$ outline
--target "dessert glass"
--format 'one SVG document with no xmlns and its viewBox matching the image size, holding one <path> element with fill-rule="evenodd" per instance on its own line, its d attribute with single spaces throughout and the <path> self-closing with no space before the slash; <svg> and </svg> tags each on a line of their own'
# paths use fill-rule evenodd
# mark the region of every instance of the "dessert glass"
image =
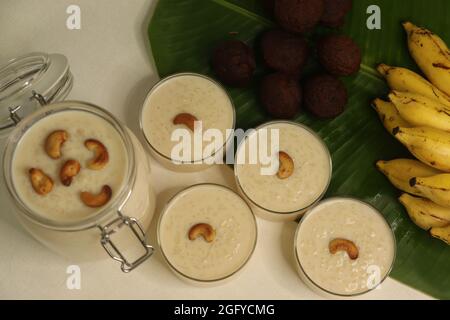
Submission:
<svg viewBox="0 0 450 320">
<path fill-rule="evenodd" d="M 237 149 L 234 169 L 235 179 L 239 192 L 252 208 L 253 212 L 262 218 L 273 221 L 292 221 L 301 217 L 308 209 L 316 204 L 325 195 L 331 179 L 332 169 L 331 157 L 327 147 L 320 137 L 308 127 L 300 124 L 288 121 L 274 121 L 263 124 L 250 133 L 242 140 Z M 247 152 L 249 141 L 258 137 L 259 132 L 264 129 L 270 130 L 278 128 L 280 140 L 279 151 L 284 151 L 292 156 L 295 168 L 292 175 L 286 179 L 280 179 L 274 174 L 263 176 L 260 171 L 262 166 L 258 157 L 258 164 L 248 163 L 249 156 L 245 155 L 245 163 L 239 163 L 242 153 Z M 258 140 L 258 152 L 261 145 Z M 293 194 L 288 195 L 289 191 Z"/>
<path fill-rule="evenodd" d="M 255 249 L 257 238 L 257 227 L 256 220 L 249 206 L 238 194 L 224 186 L 213 184 L 199 184 L 187 188 L 177 194 L 167 203 L 160 216 L 158 223 L 158 244 L 167 263 L 177 276 L 189 283 L 200 286 L 215 285 L 220 284 L 231 279 L 241 271 L 250 259 Z M 210 243 L 201 237 L 194 240 L 190 239 L 190 233 L 193 227 L 199 224 L 209 224 L 215 231 L 215 237 Z"/>
<path fill-rule="evenodd" d="M 140 128 L 148 144 L 150 152 L 155 159 L 168 169 L 181 172 L 191 172 L 204 170 L 217 163 L 221 163 L 229 144 L 233 138 L 232 130 L 234 130 L 236 118 L 235 109 L 231 98 L 226 91 L 218 82 L 204 75 L 193 73 L 179 73 L 167 77 L 159 81 L 149 92 L 143 104 L 140 115 Z M 174 145 L 168 137 L 177 128 L 186 128 L 182 125 L 175 125 L 171 122 L 179 113 L 194 113 L 203 124 L 203 131 L 210 129 L 220 129 L 224 141 L 220 148 L 216 148 L 211 154 L 197 158 L 193 157 L 189 160 L 172 158 L 170 150 Z M 195 134 L 190 134 L 194 138 Z"/>
<path fill-rule="evenodd" d="M 383 215 L 371 205 L 356 199 L 335 197 L 323 201 L 305 214 L 299 224 L 295 235 L 294 250 L 297 271 L 305 284 L 318 294 L 330 298 L 349 298 L 365 294 L 377 288 L 389 275 L 394 265 L 396 252 L 396 242 L 394 233 Z M 329 244 L 333 239 L 344 239 L 352 241 L 358 249 L 357 257 L 352 260 L 349 254 L 344 251 L 331 254 Z"/>
</svg>

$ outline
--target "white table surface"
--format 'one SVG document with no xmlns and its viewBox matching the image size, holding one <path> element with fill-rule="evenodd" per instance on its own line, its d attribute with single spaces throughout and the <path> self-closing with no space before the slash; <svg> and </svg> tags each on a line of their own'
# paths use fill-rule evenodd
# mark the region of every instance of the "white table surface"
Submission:
<svg viewBox="0 0 450 320">
<path fill-rule="evenodd" d="M 67 260 L 51 252 L 27 234 L 15 220 L 13 208 L 7 195 L 3 181 L 0 186 L 0 298 L 5 299 L 314 299 L 320 298 L 308 289 L 297 276 L 291 256 L 295 223 L 279 224 L 258 220 L 259 232 L 259 242 L 253 258 L 237 279 L 219 287 L 207 288 L 192 287 L 180 280 L 168 269 L 159 253 L 131 274 L 122 274 L 117 263 L 108 259 L 95 262 L 81 263 Z M 138 135 L 138 111 L 147 92 L 158 78 L 155 68 L 150 59 L 151 53 L 146 32 L 156 1 L 143 0 L 0 0 L 0 62 L 21 54 L 36 51 L 65 54 L 68 58 L 75 80 L 74 88 L 68 98 L 89 101 L 109 109 Z M 232 174 L 227 167 L 216 167 L 200 174 L 180 174 L 167 171 L 152 160 L 152 178 L 158 194 L 157 211 L 173 193 L 183 187 L 200 182 L 215 182 L 235 186 Z M 428 297 L 389 278 L 381 288 L 363 297 L 369 299 L 427 299 Z M 66 27 L 66 8 L 73 3 L 81 8 L 81 30 L 69 31 Z M 70 290 L 66 288 L 67 266 L 77 264 L 81 267 L 81 290 Z M 155 244 L 154 222 L 150 229 L 150 242 Z"/>
</svg>

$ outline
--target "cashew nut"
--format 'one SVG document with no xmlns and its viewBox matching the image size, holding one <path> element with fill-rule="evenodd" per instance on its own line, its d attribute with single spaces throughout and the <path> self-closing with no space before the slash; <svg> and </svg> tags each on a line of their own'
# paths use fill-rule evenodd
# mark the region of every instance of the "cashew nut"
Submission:
<svg viewBox="0 0 450 320">
<path fill-rule="evenodd" d="M 33 188 L 38 195 L 45 195 L 51 192 L 53 187 L 53 180 L 42 171 L 42 170 L 34 168 L 31 168 L 29 171 L 30 180 Z"/>
<path fill-rule="evenodd" d="M 203 237 L 205 241 L 210 242 L 214 241 L 216 234 L 216 232 L 212 226 L 208 224 L 204 223 L 200 223 L 193 226 L 189 231 L 188 236 L 190 240 L 194 240 L 201 236 Z"/>
<path fill-rule="evenodd" d="M 95 195 L 89 192 L 81 192 L 80 197 L 83 203 L 88 206 L 94 208 L 102 207 L 103 206 L 107 203 L 108 203 L 111 198 L 112 194 L 112 190 L 108 185 L 104 185 L 101 190 L 101 192 Z"/>
<path fill-rule="evenodd" d="M 80 172 L 81 167 L 79 162 L 75 160 L 69 160 L 65 162 L 60 171 L 60 179 L 63 185 L 68 186 L 70 186 L 74 177 Z"/>
<path fill-rule="evenodd" d="M 335 254 L 339 251 L 346 251 L 348 255 L 351 260 L 355 260 L 357 259 L 359 255 L 359 251 L 356 245 L 351 241 L 346 239 L 342 239 L 338 238 L 333 240 L 329 243 L 329 250 L 331 254 Z"/>
<path fill-rule="evenodd" d="M 184 125 L 189 128 L 192 132 L 194 132 L 195 124 L 196 121 L 198 121 L 196 117 L 188 113 L 180 113 L 182 114 L 178 114 L 173 120 L 173 124 L 178 125 Z"/>
<path fill-rule="evenodd" d="M 69 137 L 67 132 L 63 130 L 57 130 L 53 132 L 46 138 L 45 145 L 45 150 L 48 155 L 53 159 L 59 159 L 61 156 L 61 148 L 64 143 L 68 138 Z"/>
<path fill-rule="evenodd" d="M 294 163 L 292 158 L 286 153 L 282 151 L 280 152 L 279 153 L 279 168 L 277 174 L 278 178 L 282 179 L 286 179 L 290 177 L 293 174 L 294 170 Z"/>
<path fill-rule="evenodd" d="M 109 155 L 107 149 L 102 143 L 97 140 L 91 139 L 89 139 L 85 141 L 85 145 L 87 149 L 94 152 L 94 158 L 89 161 L 87 165 L 88 168 L 92 170 L 100 170 L 104 168 L 108 162 L 109 160 Z"/>
</svg>

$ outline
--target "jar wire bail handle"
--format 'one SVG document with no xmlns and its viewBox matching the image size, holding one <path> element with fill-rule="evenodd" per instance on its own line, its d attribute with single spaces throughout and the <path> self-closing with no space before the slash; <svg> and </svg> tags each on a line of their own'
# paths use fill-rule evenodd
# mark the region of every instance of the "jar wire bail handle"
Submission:
<svg viewBox="0 0 450 320">
<path fill-rule="evenodd" d="M 42 106 L 44 106 L 48 104 L 48 103 L 44 97 L 40 94 L 33 90 L 32 93 L 32 98 L 38 101 L 38 103 Z"/>
<path fill-rule="evenodd" d="M 19 105 L 15 107 L 10 107 L 8 108 L 9 110 L 10 118 L 13 122 L 15 126 L 16 125 L 22 120 L 20 116 L 19 116 L 17 112 L 23 107 L 20 105 Z"/>
<path fill-rule="evenodd" d="M 99 226 L 102 234 L 101 237 L 101 244 L 111 258 L 121 263 L 121 269 L 124 273 L 128 273 L 137 267 L 153 255 L 154 250 L 153 246 L 147 244 L 145 232 L 137 219 L 125 216 L 119 211 L 118 212 L 119 217 L 110 222 L 104 226 Z M 124 226 L 129 227 L 134 235 L 142 245 L 144 249 L 144 253 L 134 261 L 130 262 L 122 253 L 111 239 L 111 235 L 115 233 Z"/>
<path fill-rule="evenodd" d="M 18 112 L 22 107 L 22 105 L 16 105 L 18 106 L 8 108 L 9 110 L 10 118 L 13 122 L 15 126 L 16 125 L 22 120 L 21 116 L 19 116 Z M 40 94 L 33 90 L 32 93 L 31 99 L 33 99 L 37 100 L 40 105 L 43 106 L 47 105 L 48 103 L 44 97 Z"/>
</svg>

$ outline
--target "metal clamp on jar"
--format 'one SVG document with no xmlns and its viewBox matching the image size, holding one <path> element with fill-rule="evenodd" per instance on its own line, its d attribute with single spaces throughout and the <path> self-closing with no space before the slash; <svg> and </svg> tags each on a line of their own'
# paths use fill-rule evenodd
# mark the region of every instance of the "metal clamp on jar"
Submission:
<svg viewBox="0 0 450 320">
<path fill-rule="evenodd" d="M 130 272 L 153 254 L 154 248 L 147 244 L 145 231 L 150 224 L 155 208 L 155 193 L 149 182 L 150 170 L 148 159 L 141 145 L 132 132 L 107 111 L 89 103 L 77 101 L 63 101 L 72 87 L 73 79 L 66 56 L 55 54 L 34 53 L 12 60 L 0 70 L 0 131 L 9 135 L 4 153 L 3 166 L 7 188 L 18 210 L 18 218 L 26 229 L 37 239 L 56 252 L 77 260 L 90 260 L 105 257 L 103 249 L 115 260 L 120 262 L 122 271 Z M 62 133 L 56 152 L 49 146 L 56 133 Z"/>
</svg>

